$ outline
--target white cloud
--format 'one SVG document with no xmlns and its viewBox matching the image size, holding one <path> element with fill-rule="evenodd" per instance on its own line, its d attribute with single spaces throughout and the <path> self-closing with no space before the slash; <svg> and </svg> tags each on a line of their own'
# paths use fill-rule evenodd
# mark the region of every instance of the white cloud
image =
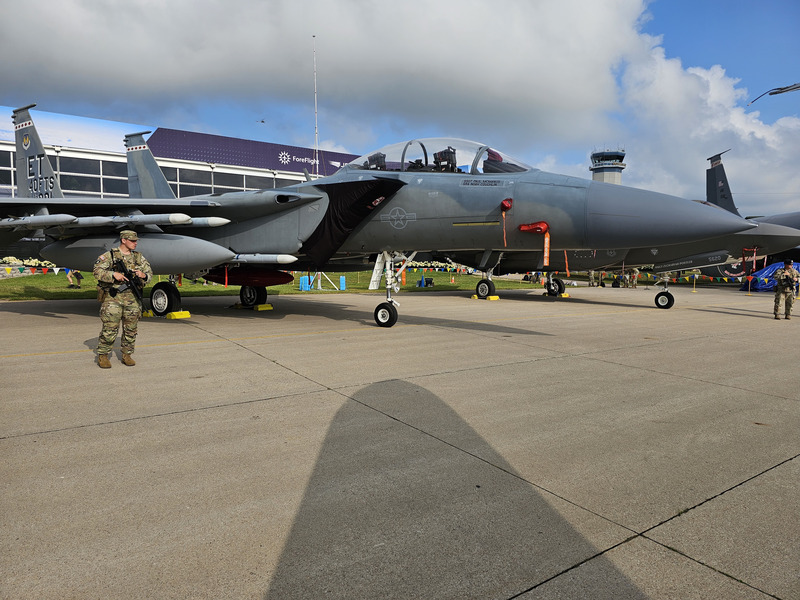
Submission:
<svg viewBox="0 0 800 600">
<path fill-rule="evenodd" d="M 42 110 L 302 145 L 313 145 L 313 43 L 316 47 L 320 135 L 325 147 L 360 154 L 398 139 L 447 135 L 487 141 L 530 163 L 546 163 L 557 171 L 588 177 L 588 153 L 600 144 L 623 145 L 628 152 L 624 183 L 691 197 L 704 196 L 706 157 L 732 147 L 725 159 L 737 203 L 751 212 L 789 211 L 798 200 L 798 118 L 784 118 L 768 126 L 743 105 L 747 92 L 722 66 L 685 65 L 668 53 L 661 39 L 641 33 L 641 23 L 648 18 L 645 0 L 609 0 L 593 3 L 576 0 L 496 0 L 452 0 L 404 2 L 257 0 L 64 0 L 36 13 L 35 27 L 22 26 L 21 18 L 32 11 L 24 0 L 5 0 L 0 6 L 0 19 L 8 24 L 0 48 L 9 57 L 22 47 L 21 57 L 0 65 L 0 103 L 16 106 L 36 101 Z M 585 167 L 575 164 L 586 156 Z"/>
<path fill-rule="evenodd" d="M 634 142 L 628 144 L 631 168 L 622 178 L 626 183 L 679 195 L 702 198 L 705 190 L 705 159 L 727 149 L 733 149 L 724 159 L 734 197 L 743 214 L 762 214 L 800 209 L 800 189 L 797 171 L 790 166 L 800 158 L 796 142 L 800 119 L 785 118 L 768 125 L 759 120 L 757 111 L 749 111 L 740 104 L 748 95 L 737 79 L 729 77 L 722 66 L 684 68 L 678 59 L 666 59 L 663 47 L 652 47 L 649 52 L 632 55 L 622 78 L 623 95 Z"/>
</svg>

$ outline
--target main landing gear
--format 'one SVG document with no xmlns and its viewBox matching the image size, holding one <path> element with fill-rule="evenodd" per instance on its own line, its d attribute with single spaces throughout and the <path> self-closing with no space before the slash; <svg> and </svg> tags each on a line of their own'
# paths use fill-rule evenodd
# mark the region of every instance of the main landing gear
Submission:
<svg viewBox="0 0 800 600">
<path fill-rule="evenodd" d="M 180 293 L 175 283 L 175 277 L 170 277 L 169 281 L 160 282 L 154 285 L 150 294 L 150 300 L 152 311 L 155 316 L 162 317 L 172 312 L 177 312 L 181 311 L 182 305 L 182 301 Z M 267 303 L 267 290 L 266 286 L 249 286 L 245 285 L 240 287 L 240 301 L 243 306 L 249 308 Z"/>
<path fill-rule="evenodd" d="M 554 277 L 552 271 L 547 271 L 547 278 L 545 284 L 545 289 L 548 296 L 555 297 L 565 293 L 566 288 L 564 282 L 559 278 Z"/>
<path fill-rule="evenodd" d="M 266 286 L 252 286 L 244 285 L 240 287 L 240 302 L 243 307 L 250 308 L 260 305 L 266 304 L 268 295 Z"/>
<path fill-rule="evenodd" d="M 162 317 L 169 313 L 181 311 L 181 296 L 174 281 L 174 277 L 170 277 L 169 281 L 161 282 L 154 285 L 151 290 L 150 297 L 151 308 L 155 316 Z"/>
<path fill-rule="evenodd" d="M 386 301 L 378 305 L 374 312 L 374 318 L 377 325 L 381 327 L 391 327 L 398 321 L 398 303 L 392 298 L 392 292 L 399 292 L 398 278 L 415 255 L 415 251 L 408 257 L 399 252 L 390 253 L 385 251 L 377 258 L 370 285 L 370 289 L 377 289 L 380 282 L 381 275 L 385 275 Z M 403 260 L 402 267 L 395 273 L 394 262 L 398 260 Z"/>
<path fill-rule="evenodd" d="M 480 299 L 485 299 L 491 296 L 495 295 L 495 285 L 491 278 L 491 273 L 489 273 L 487 277 L 479 281 L 476 287 L 476 296 Z"/>
<path fill-rule="evenodd" d="M 561 279 L 554 277 L 552 272 L 548 272 L 545 287 L 547 295 L 555 297 L 564 293 L 566 288 L 564 283 Z M 480 280 L 476 287 L 476 296 L 480 299 L 485 299 L 490 296 L 495 295 L 495 285 L 491 278 L 491 272 L 489 272 L 486 278 Z"/>
</svg>

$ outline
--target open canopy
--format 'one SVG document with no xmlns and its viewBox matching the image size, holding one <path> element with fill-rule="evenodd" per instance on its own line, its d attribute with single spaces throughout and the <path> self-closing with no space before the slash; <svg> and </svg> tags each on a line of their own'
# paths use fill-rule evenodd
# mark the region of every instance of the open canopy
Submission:
<svg viewBox="0 0 800 600">
<path fill-rule="evenodd" d="M 514 173 L 535 170 L 526 164 L 488 146 L 477 142 L 453 138 L 425 138 L 390 145 L 360 157 L 348 165 L 349 168 L 368 170 L 390 171 L 463 173 L 468 174 Z"/>
</svg>

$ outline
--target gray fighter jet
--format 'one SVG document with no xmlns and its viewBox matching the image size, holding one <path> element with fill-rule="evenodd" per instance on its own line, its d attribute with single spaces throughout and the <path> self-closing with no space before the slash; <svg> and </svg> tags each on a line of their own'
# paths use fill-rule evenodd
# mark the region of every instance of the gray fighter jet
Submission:
<svg viewBox="0 0 800 600">
<path fill-rule="evenodd" d="M 556 295 L 564 291 L 564 283 L 552 276 L 553 270 L 562 271 L 604 270 L 613 271 L 635 267 L 640 268 L 647 267 L 651 272 L 660 273 L 700 268 L 704 274 L 715 276 L 735 276 L 743 274 L 728 270 L 733 263 L 783 252 L 800 244 L 800 213 L 788 213 L 780 215 L 751 219 L 758 227 L 726 236 L 677 244 L 663 245 L 654 244 L 644 248 L 614 249 L 596 249 L 589 251 L 566 251 L 555 256 L 549 267 L 547 290 L 549 294 Z M 707 204 L 716 206 L 738 216 L 739 212 L 734 205 L 720 153 L 710 158 L 711 165 L 707 171 Z M 668 280 L 664 280 L 664 290 L 655 295 L 655 305 L 660 308 L 670 308 L 674 303 L 674 298 L 668 288 Z M 513 269 L 514 265 L 507 261 L 504 268 Z M 517 255 L 516 260 L 525 258 Z"/>
<path fill-rule="evenodd" d="M 718 262 L 707 265 L 698 265 L 702 274 L 714 277 L 739 277 L 747 274 L 749 268 L 750 272 L 757 270 L 756 261 L 770 255 L 781 254 L 790 251 L 797 254 L 800 237 L 796 238 L 786 237 L 785 240 L 771 239 L 762 235 L 761 239 L 756 239 L 754 243 L 743 244 L 741 248 L 735 248 L 726 256 L 722 256 Z M 735 205 L 722 157 L 727 150 L 708 158 L 711 163 L 706 172 L 706 200 L 740 217 L 739 209 Z M 776 232 L 790 228 L 800 231 L 800 211 L 759 217 L 747 217 L 753 222 L 758 224 L 758 231 L 765 235 L 770 231 Z M 753 263 L 748 268 L 747 262 Z"/>
<path fill-rule="evenodd" d="M 0 228 L 24 234 L 26 230 L 41 229 L 52 242 L 40 252 L 44 258 L 88 270 L 98 255 L 117 244 L 120 228 L 135 228 L 140 234 L 139 250 L 147 256 L 155 273 L 171 274 L 209 269 L 206 278 L 227 276 L 227 281 L 255 292 L 254 303 L 266 298 L 266 287 L 292 279 L 285 269 L 359 270 L 374 264 L 373 280 L 385 276 L 386 300 L 375 309 L 375 321 L 381 326 L 392 326 L 397 320 L 397 302 L 392 296 L 400 270 L 418 251 L 457 255 L 459 262 L 489 273 L 478 289 L 492 289 L 491 275 L 524 256 L 527 265 L 541 263 L 547 266 L 551 258 L 565 251 L 660 247 L 709 239 L 751 229 L 756 225 L 716 207 L 663 194 L 548 173 L 533 168 L 485 144 L 453 139 L 420 139 L 389 146 L 361 157 L 331 176 L 283 188 L 177 198 L 54 198 L 60 190 L 31 119 L 28 106 L 14 111 L 20 198 L 0 199 Z M 162 314 L 178 308 L 181 300 L 176 287 L 163 281 L 152 292 L 166 301 L 152 304 Z"/>
<path fill-rule="evenodd" d="M 642 253 L 640 249 L 619 249 L 566 251 L 553 257 L 548 268 L 536 262 L 545 260 L 539 253 L 519 251 L 506 253 L 507 258 L 496 269 L 501 273 L 529 269 L 534 265 L 547 273 L 546 289 L 549 295 L 555 296 L 565 292 L 564 282 L 553 274 L 569 269 L 571 263 L 573 270 L 585 270 L 600 267 L 611 270 L 645 266 L 617 261 L 633 252 L 632 257 L 645 257 L 649 267 L 659 248 L 649 248 L 650 254 Z M 698 264 L 715 264 L 729 259 L 728 250 L 719 250 L 686 257 L 686 252 L 694 252 L 705 247 L 717 248 L 727 244 L 738 249 L 742 244 L 760 249 L 767 245 L 771 248 L 785 248 L 800 241 L 800 232 L 767 226 L 759 229 L 712 239 L 709 245 L 703 240 L 668 247 L 667 251 L 680 258 L 671 263 L 662 263 L 657 266 L 656 272 L 672 271 L 689 268 Z M 143 137 L 147 132 L 126 135 L 124 144 L 128 149 L 128 166 L 131 197 L 141 197 L 141 187 L 151 190 L 163 198 L 174 197 L 167 181 L 149 149 Z M 670 308 L 674 303 L 674 297 L 668 290 L 668 278 L 663 280 L 664 290 L 655 295 L 655 305 L 660 308 Z M 433 257 L 442 260 L 470 260 L 475 258 L 474 253 L 447 252 L 443 253 L 433 252 Z M 491 279 L 486 279 L 477 286 L 476 294 L 483 298 L 495 293 Z M 257 297 L 257 292 L 244 285 L 241 294 L 243 304 Z M 377 289 L 377 282 L 373 281 L 373 289 Z M 710 202 L 727 209 L 718 202 Z"/>
</svg>

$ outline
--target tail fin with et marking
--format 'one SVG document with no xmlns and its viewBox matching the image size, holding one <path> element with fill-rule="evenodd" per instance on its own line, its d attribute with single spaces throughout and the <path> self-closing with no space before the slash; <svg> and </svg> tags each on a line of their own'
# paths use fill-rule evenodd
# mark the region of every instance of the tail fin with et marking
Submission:
<svg viewBox="0 0 800 600">
<path fill-rule="evenodd" d="M 29 111 L 36 104 L 32 104 L 13 111 L 13 121 L 15 130 L 16 154 L 17 195 L 22 198 L 60 198 L 64 197 L 59 183 L 31 117 Z"/>
</svg>

